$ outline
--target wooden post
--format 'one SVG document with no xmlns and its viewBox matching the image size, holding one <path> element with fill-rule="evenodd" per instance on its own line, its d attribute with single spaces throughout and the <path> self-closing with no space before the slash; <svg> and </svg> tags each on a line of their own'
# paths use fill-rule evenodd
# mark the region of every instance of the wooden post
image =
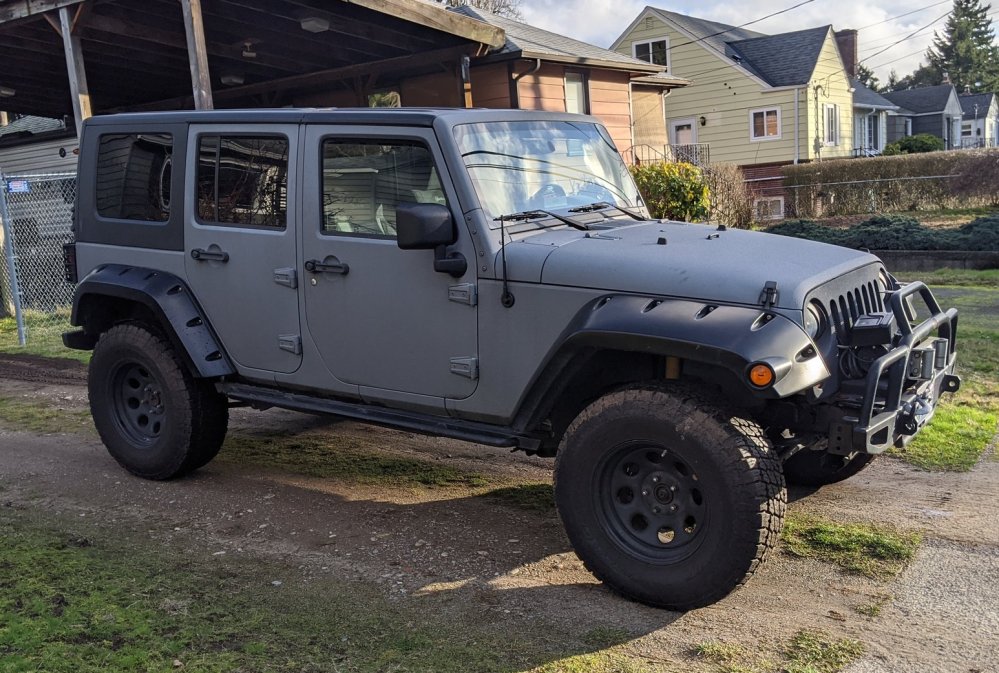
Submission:
<svg viewBox="0 0 999 673">
<path fill-rule="evenodd" d="M 191 74 L 194 103 L 197 110 L 213 110 L 213 103 L 212 90 L 207 57 L 207 49 L 201 7 L 201 0 L 180 0 L 183 12 Z"/>
<path fill-rule="evenodd" d="M 60 28 L 59 32 L 62 36 L 74 112 L 76 133 L 78 137 L 82 129 L 82 122 L 92 115 L 90 98 L 80 40 L 78 36 L 73 35 L 73 24 L 68 7 L 60 7 L 59 12 Z"/>
<path fill-rule="evenodd" d="M 470 80 L 470 58 L 467 54 L 460 57 L 458 69 L 462 85 L 462 89 L 465 108 L 473 108 L 472 88 Z"/>
</svg>

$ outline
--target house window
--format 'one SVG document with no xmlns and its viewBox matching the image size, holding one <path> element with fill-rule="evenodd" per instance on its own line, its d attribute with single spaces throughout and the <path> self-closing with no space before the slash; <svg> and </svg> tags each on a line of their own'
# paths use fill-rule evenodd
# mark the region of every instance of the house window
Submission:
<svg viewBox="0 0 999 673">
<path fill-rule="evenodd" d="M 913 135 L 912 120 L 911 118 L 906 118 L 904 121 L 904 135 L 908 137 Z"/>
<path fill-rule="evenodd" d="M 663 39 L 650 41 L 638 42 L 633 43 L 633 56 L 637 59 L 653 64 L 662 66 L 669 71 L 669 46 L 668 39 L 664 38 Z"/>
<path fill-rule="evenodd" d="M 879 131 L 880 124 L 878 116 L 866 116 L 866 148 L 880 150 Z"/>
<path fill-rule="evenodd" d="M 566 72 L 564 85 L 565 89 L 565 101 L 566 111 L 570 113 L 583 114 L 589 114 L 589 107 L 585 74 L 577 72 Z"/>
<path fill-rule="evenodd" d="M 778 197 L 768 197 L 758 198 L 754 200 L 755 221 L 779 220 L 784 218 L 784 211 L 785 205 L 783 196 Z"/>
<path fill-rule="evenodd" d="M 972 135 L 972 123 L 967 121 L 962 123 L 962 127 L 961 132 L 962 138 L 970 138 Z"/>
<path fill-rule="evenodd" d="M 839 132 L 839 113 L 838 106 L 834 104 L 825 104 L 824 109 L 824 144 L 827 146 L 834 146 L 839 144 L 840 133 Z"/>
<path fill-rule="evenodd" d="M 766 140 L 779 139 L 781 136 L 780 108 L 767 108 L 767 109 L 750 110 L 750 136 L 751 140 Z"/>
</svg>

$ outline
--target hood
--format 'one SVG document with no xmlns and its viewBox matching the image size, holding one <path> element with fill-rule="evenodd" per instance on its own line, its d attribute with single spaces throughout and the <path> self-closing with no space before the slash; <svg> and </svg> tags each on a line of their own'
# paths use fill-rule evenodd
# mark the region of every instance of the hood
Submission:
<svg viewBox="0 0 999 673">
<path fill-rule="evenodd" d="M 668 222 L 650 222 L 617 228 L 584 232 L 560 230 L 533 235 L 507 246 L 509 277 L 513 280 L 632 293 L 660 295 L 731 304 L 758 305 L 766 282 L 777 282 L 777 308 L 800 310 L 809 291 L 846 273 L 867 265 L 881 264 L 877 257 L 857 250 L 784 236 L 734 229 L 718 230 L 717 226 Z"/>
</svg>

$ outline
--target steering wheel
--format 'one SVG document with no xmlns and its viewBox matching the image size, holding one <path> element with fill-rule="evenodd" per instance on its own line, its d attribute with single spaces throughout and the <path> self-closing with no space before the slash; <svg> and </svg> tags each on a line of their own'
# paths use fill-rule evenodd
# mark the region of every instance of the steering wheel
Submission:
<svg viewBox="0 0 999 673">
<path fill-rule="evenodd" d="M 537 208 L 546 209 L 550 207 L 546 202 L 550 200 L 560 200 L 564 203 L 566 196 L 565 190 L 559 185 L 555 183 L 544 183 L 530 198 L 530 202 L 533 208 Z"/>
<path fill-rule="evenodd" d="M 587 182 L 573 195 L 580 197 L 588 203 L 593 202 L 604 202 L 612 204 L 616 204 L 617 200 L 609 189 L 601 185 L 591 182 Z"/>
</svg>

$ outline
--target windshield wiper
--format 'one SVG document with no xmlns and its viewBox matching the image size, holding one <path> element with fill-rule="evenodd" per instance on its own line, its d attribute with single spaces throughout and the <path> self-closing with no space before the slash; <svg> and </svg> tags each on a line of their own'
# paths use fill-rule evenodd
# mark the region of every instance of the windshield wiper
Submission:
<svg viewBox="0 0 999 673">
<path fill-rule="evenodd" d="M 609 208 L 613 208 L 630 217 L 636 220 L 643 221 L 647 219 L 642 214 L 627 208 L 622 207 L 613 203 L 605 202 L 596 202 L 594 203 L 569 209 L 569 212 L 576 213 L 585 213 L 599 211 Z"/>
<path fill-rule="evenodd" d="M 588 230 L 591 228 L 586 224 L 547 210 L 535 209 L 501 216 L 494 218 L 494 221 L 527 221 L 544 217 L 550 217 L 579 230 Z"/>
</svg>

